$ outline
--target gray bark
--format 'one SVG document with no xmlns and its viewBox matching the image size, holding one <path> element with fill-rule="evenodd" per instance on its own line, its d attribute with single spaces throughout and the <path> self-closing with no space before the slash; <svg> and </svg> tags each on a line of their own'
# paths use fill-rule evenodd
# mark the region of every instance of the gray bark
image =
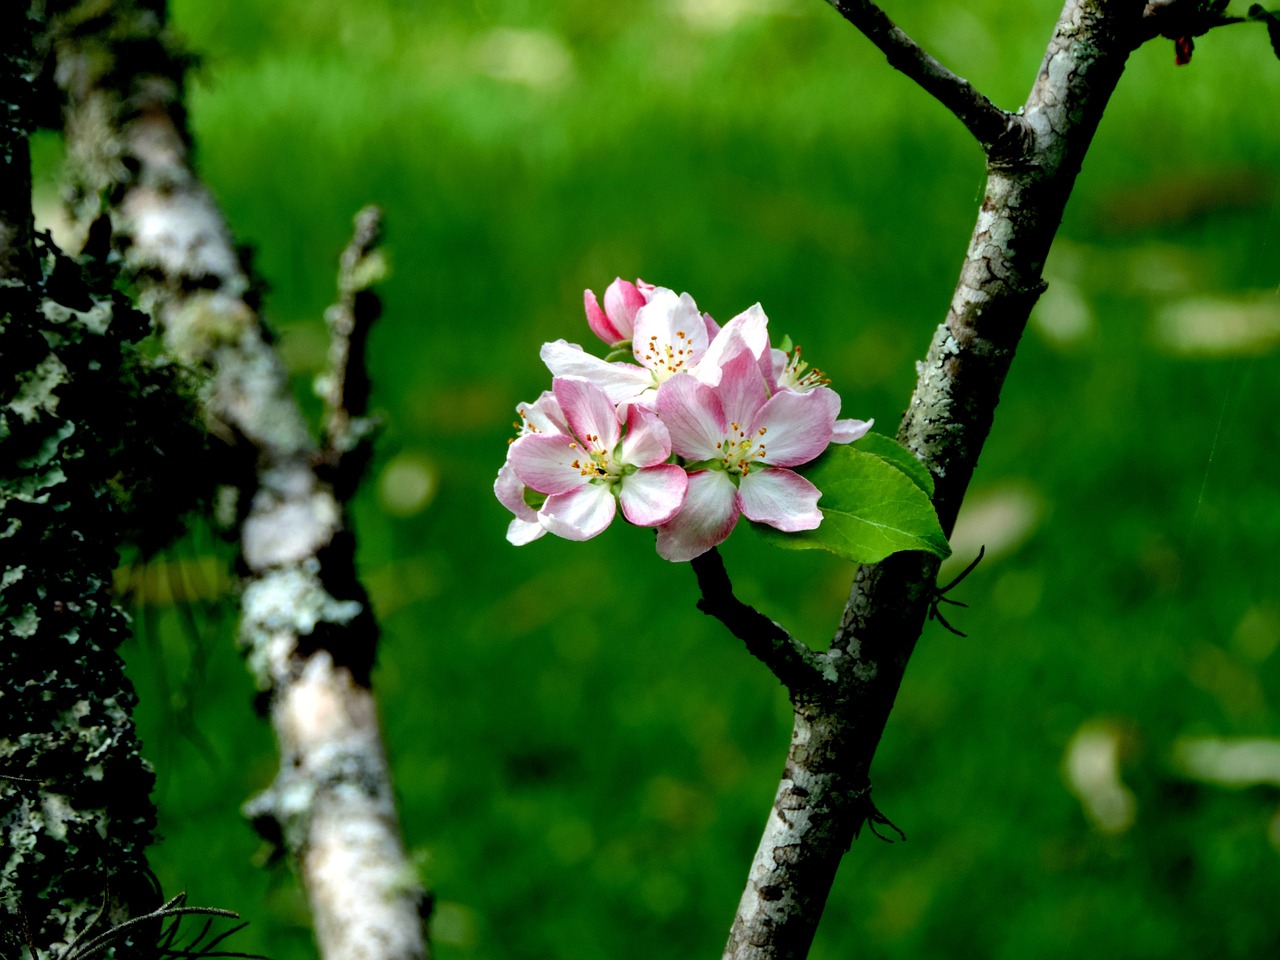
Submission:
<svg viewBox="0 0 1280 960">
<path fill-rule="evenodd" d="M 932 60 L 901 49 L 912 43 L 871 4 L 856 0 L 831 0 L 832 4 L 890 53 L 890 61 L 953 109 L 988 151 L 986 190 L 950 308 L 918 370 L 918 383 L 897 436 L 927 467 L 935 480 L 935 503 L 945 532 L 950 532 L 992 422 L 1001 388 L 1031 309 L 1043 287 L 1042 268 L 1081 164 L 1131 50 L 1141 41 L 1143 4 L 1130 0 L 1067 0 L 1024 108 L 995 122 L 984 98 Z M 938 560 L 930 555 L 906 552 L 857 571 L 841 624 L 819 669 L 829 680 L 793 691 L 794 731 L 785 769 L 723 956 L 737 960 L 800 958 L 807 954 L 839 863 L 864 821 L 877 815 L 870 799 L 870 766 L 934 594 Z"/>
</svg>

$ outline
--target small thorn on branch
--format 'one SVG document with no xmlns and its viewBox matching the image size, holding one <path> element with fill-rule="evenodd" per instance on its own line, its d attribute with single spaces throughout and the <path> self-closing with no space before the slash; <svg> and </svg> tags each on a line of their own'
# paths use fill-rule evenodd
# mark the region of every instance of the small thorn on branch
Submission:
<svg viewBox="0 0 1280 960">
<path fill-rule="evenodd" d="M 893 839 L 881 833 L 876 827 L 884 826 L 897 833 L 900 840 L 905 841 L 906 837 L 904 832 L 877 808 L 871 797 L 871 785 L 869 784 L 853 796 L 855 826 L 853 833 L 854 839 L 859 838 L 863 824 L 880 840 L 887 843 L 894 843 Z"/>
<path fill-rule="evenodd" d="M 984 557 L 986 545 L 982 545 L 975 559 L 956 577 L 945 586 L 940 588 L 936 588 L 930 603 L 928 618 L 932 620 L 936 619 L 945 629 L 962 638 L 967 637 L 966 633 L 962 632 L 949 623 L 947 619 L 941 613 L 939 605 L 945 603 L 958 607 L 967 608 L 967 603 L 951 599 L 945 595 L 966 579 L 974 570 Z"/>
</svg>

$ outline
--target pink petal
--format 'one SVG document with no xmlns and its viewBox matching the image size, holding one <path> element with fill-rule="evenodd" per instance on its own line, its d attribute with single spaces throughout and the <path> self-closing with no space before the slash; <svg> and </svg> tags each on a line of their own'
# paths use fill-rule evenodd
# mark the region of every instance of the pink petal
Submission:
<svg viewBox="0 0 1280 960">
<path fill-rule="evenodd" d="M 606 290 L 604 298 L 604 310 L 615 329 L 621 334 L 618 340 L 630 340 L 633 334 L 636 312 L 646 304 L 646 298 L 635 285 L 616 277 Z"/>
<path fill-rule="evenodd" d="M 630 338 L 624 335 L 616 328 L 605 311 L 601 309 L 594 292 L 588 289 L 584 291 L 584 308 L 590 329 L 603 341 L 611 346 L 616 343 Z M 606 305 L 608 302 L 608 295 L 606 291 Z"/>
<path fill-rule="evenodd" d="M 738 430 L 746 430 L 752 425 L 768 398 L 765 382 L 756 359 L 742 340 L 734 338 L 740 347 L 724 363 L 717 393 L 720 399 L 725 419 L 728 423 L 731 431 L 738 425 Z"/>
<path fill-rule="evenodd" d="M 659 380 L 692 367 L 707 349 L 708 341 L 706 325 L 693 300 L 687 293 L 677 297 L 673 291 L 657 288 L 649 300 L 636 314 L 632 343 L 633 353 L 640 364 L 651 370 Z"/>
<path fill-rule="evenodd" d="M 596 536 L 607 528 L 616 513 L 616 502 L 608 485 L 587 483 L 573 491 L 548 498 L 539 513 L 539 518 L 543 526 L 552 533 L 563 538 L 576 541 L 586 540 Z"/>
<path fill-rule="evenodd" d="M 824 451 L 831 440 L 839 406 L 839 397 L 828 388 L 818 388 L 805 393 L 781 391 L 773 395 L 760 410 L 753 425 L 755 429 L 764 428 L 767 432 L 761 436 L 761 441 L 767 452 L 762 459 L 767 464 L 787 467 L 806 463 Z"/>
<path fill-rule="evenodd" d="M 516 473 L 509 460 L 500 469 L 494 484 L 495 495 L 501 504 L 523 521 L 536 523 L 536 512 L 525 502 L 523 494 L 526 486 Z"/>
<path fill-rule="evenodd" d="M 524 500 L 525 485 L 519 478 L 510 462 L 505 462 L 499 472 L 494 485 L 495 494 L 500 502 L 516 516 L 509 523 L 506 536 L 508 541 L 517 546 L 524 545 L 537 539 L 546 532 L 538 521 L 537 514 Z"/>
<path fill-rule="evenodd" d="M 667 460 L 671 454 L 671 442 L 669 432 L 655 412 L 633 403 L 627 407 L 626 414 L 627 431 L 622 441 L 620 457 L 622 463 L 642 467 L 650 467 Z"/>
<path fill-rule="evenodd" d="M 623 478 L 620 485 L 619 500 L 625 519 L 638 526 L 657 526 L 671 520 L 683 505 L 688 485 L 688 476 L 682 468 L 673 464 L 661 464 L 640 470 Z"/>
<path fill-rule="evenodd" d="M 868 432 L 873 424 L 874 420 L 863 421 L 854 419 L 842 419 L 835 422 L 831 439 L 831 443 L 847 443 L 858 440 Z"/>
<path fill-rule="evenodd" d="M 684 504 L 677 516 L 657 529 L 657 551 L 663 558 L 673 562 L 689 561 L 724 541 L 733 530 L 740 512 L 736 488 L 727 474 L 720 470 L 706 470 L 690 474 Z"/>
<path fill-rule="evenodd" d="M 538 492 L 551 495 L 564 494 L 588 482 L 581 465 L 586 456 L 582 447 L 568 435 L 551 435 L 531 434 L 518 439 L 509 447 L 508 461 L 522 482 Z"/>
<path fill-rule="evenodd" d="M 602 389 L 590 382 L 581 379 L 555 378 L 553 382 L 553 392 L 564 413 L 574 436 L 590 450 L 603 451 L 612 454 L 620 439 L 621 429 L 614 405 Z"/>
<path fill-rule="evenodd" d="M 613 403 L 619 403 L 632 398 L 654 385 L 652 375 L 644 368 L 628 363 L 610 363 L 583 351 L 581 347 L 562 340 L 545 343 L 541 349 L 540 356 L 553 375 L 557 377 L 569 377 L 589 380 L 601 388 Z"/>
<path fill-rule="evenodd" d="M 778 468 L 753 470 L 742 477 L 738 492 L 742 511 L 751 520 L 764 523 L 786 532 L 814 529 L 819 526 L 823 518 L 816 505 L 822 493 L 810 481 L 790 470 Z"/>
<path fill-rule="evenodd" d="M 714 390 L 687 374 L 674 376 L 662 384 L 658 391 L 658 414 L 670 434 L 672 449 L 679 456 L 694 460 L 717 458 L 721 453 L 719 446 L 725 439 L 727 426 L 721 404 Z"/>
</svg>

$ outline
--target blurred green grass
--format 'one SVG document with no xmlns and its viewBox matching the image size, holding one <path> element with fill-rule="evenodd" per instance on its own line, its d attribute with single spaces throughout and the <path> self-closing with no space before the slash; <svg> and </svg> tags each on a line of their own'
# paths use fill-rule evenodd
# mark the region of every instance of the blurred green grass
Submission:
<svg viewBox="0 0 1280 960">
<path fill-rule="evenodd" d="M 585 545 L 546 539 L 517 550 L 502 539 L 507 517 L 490 493 L 517 403 L 547 387 L 536 349 L 557 336 L 586 342 L 580 294 L 621 274 L 688 290 L 721 320 L 756 301 L 830 376 L 853 414 L 892 434 L 932 330 L 944 315 L 981 191 L 981 158 L 960 127 L 819 0 L 676 0 L 611 7 L 577 1 L 480 0 L 440 4 L 171 0 L 174 23 L 204 60 L 189 96 L 201 167 L 271 287 L 267 308 L 303 391 L 323 360 L 323 314 L 352 213 L 369 200 L 386 205 L 393 270 L 370 351 L 376 403 L 388 422 L 373 473 L 355 508 L 363 568 L 386 632 L 377 681 L 408 841 L 436 895 L 439 958 L 712 956 L 720 948 L 775 787 L 790 728 L 785 696 L 769 675 L 696 608 L 693 576 L 653 554 L 650 534 L 620 527 Z M 864 834 L 842 866 L 812 957 L 1257 957 L 1276 953 L 1280 829 L 1275 786 L 1229 791 L 1180 775 L 1170 756 L 1180 735 L 1280 736 L 1276 567 L 1280 278 L 1275 105 L 1280 75 L 1260 29 L 1234 27 L 1200 40 L 1192 65 L 1175 69 L 1169 43 L 1137 51 L 1093 146 L 1046 272 L 1052 286 L 1021 346 L 955 544 L 962 564 L 985 542 L 991 555 L 955 593 L 971 607 L 947 612 L 967 640 L 929 626 L 913 660 L 874 768 L 877 802 L 910 839 L 890 846 Z M 128 657 L 143 698 L 141 722 L 159 769 L 163 835 L 152 861 L 164 885 L 252 920 L 233 946 L 284 960 L 311 955 L 304 906 L 286 867 L 265 868 L 237 806 L 269 782 L 275 758 L 224 620 L 199 607 L 206 663 L 170 606 L 154 604 Z M 1059 3 L 891 4 L 903 27 L 1005 107 L 1015 108 L 1032 82 Z M 833 558 L 772 552 L 743 529 L 723 551 L 740 593 L 819 648 L 835 628 L 852 569 Z M 1131 826 L 1098 830 L 1064 780 L 1064 756 L 1082 727 L 1113 737 L 1136 807 Z M 198 539 L 173 552 L 177 564 L 212 551 Z M 199 735 L 183 734 L 184 697 Z M 171 690 L 156 685 L 161 652 Z"/>
</svg>

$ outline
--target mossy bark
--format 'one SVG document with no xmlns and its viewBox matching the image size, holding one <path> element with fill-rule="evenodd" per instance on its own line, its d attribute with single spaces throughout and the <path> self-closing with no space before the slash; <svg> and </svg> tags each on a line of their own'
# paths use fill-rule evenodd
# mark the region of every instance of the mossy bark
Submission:
<svg viewBox="0 0 1280 960">
<path fill-rule="evenodd" d="M 136 700 L 116 650 L 129 628 L 111 593 L 111 579 L 124 526 L 119 491 L 122 417 L 110 406 L 131 379 L 126 344 L 145 330 L 144 319 L 125 305 L 92 295 L 73 264 L 50 253 L 38 260 L 32 238 L 29 161 L 25 146 L 30 106 L 30 31 L 24 17 L 11 10 L 0 24 L 0 103 L 5 119 L 0 137 L 5 201 L 0 216 L 0 547 L 0 868 L 0 945 L 50 952 L 97 924 L 110 925 L 151 909 L 158 903 L 144 856 L 154 828 L 151 769 L 143 758 L 130 713 Z M 145 956 L 146 952 L 125 941 L 116 956 Z"/>
</svg>

